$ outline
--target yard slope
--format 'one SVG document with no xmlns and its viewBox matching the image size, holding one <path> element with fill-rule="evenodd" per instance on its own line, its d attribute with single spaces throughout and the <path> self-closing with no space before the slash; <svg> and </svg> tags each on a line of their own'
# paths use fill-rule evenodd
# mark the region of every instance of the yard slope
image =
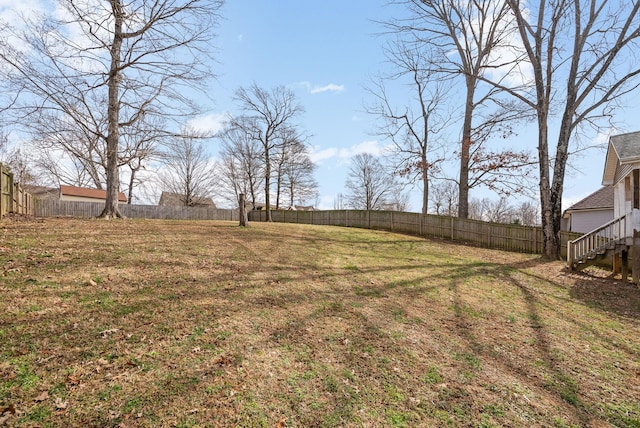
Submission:
<svg viewBox="0 0 640 428">
<path fill-rule="evenodd" d="M 536 256 L 494 251 L 378 231 L 302 225 L 253 223 L 246 229 L 229 222 L 132 220 L 112 221 L 57 219 L 0 222 L 0 426 L 220 426 L 311 427 L 315 426 L 640 427 L 640 292 L 636 287 L 607 279 L 601 273 L 568 275 L 562 262 L 544 262 Z"/>
</svg>

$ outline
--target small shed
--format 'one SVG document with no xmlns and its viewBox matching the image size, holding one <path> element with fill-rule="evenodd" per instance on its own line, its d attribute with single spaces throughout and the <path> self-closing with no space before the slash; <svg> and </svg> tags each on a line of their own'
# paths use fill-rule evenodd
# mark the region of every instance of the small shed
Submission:
<svg viewBox="0 0 640 428">
<path fill-rule="evenodd" d="M 106 201 L 106 197 L 107 195 L 106 190 L 86 188 L 64 185 L 60 185 L 60 194 L 59 199 L 62 201 L 71 201 L 94 202 L 102 202 Z M 122 192 L 118 192 L 118 201 L 125 203 L 127 202 L 127 196 Z"/>
<path fill-rule="evenodd" d="M 563 214 L 563 221 L 564 225 L 563 230 L 582 233 L 587 233 L 614 219 L 614 186 L 603 186 L 603 187 L 566 209 Z"/>
</svg>

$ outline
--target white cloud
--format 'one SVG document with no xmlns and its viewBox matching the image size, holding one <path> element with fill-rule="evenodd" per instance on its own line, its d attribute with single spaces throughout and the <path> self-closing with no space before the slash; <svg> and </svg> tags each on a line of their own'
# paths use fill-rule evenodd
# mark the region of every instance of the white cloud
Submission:
<svg viewBox="0 0 640 428">
<path fill-rule="evenodd" d="M 336 156 L 339 150 L 335 148 L 331 148 L 320 150 L 316 146 L 309 155 L 313 163 L 321 163 L 325 160 L 330 159 Z"/>
<path fill-rule="evenodd" d="M 224 113 L 218 114 L 210 114 L 197 117 L 189 121 L 187 125 L 196 130 L 199 131 L 215 133 L 221 131 L 224 127 L 228 119 L 228 114 Z"/>
<path fill-rule="evenodd" d="M 379 145 L 378 141 L 373 140 L 371 141 L 365 141 L 347 148 L 341 148 L 341 149 L 333 147 L 324 149 L 320 149 L 316 146 L 312 151 L 310 157 L 313 162 L 318 164 L 333 158 L 338 158 L 338 164 L 342 165 L 348 162 L 355 155 L 363 153 L 369 153 L 376 156 L 379 156 L 385 152 L 386 147 Z"/>
<path fill-rule="evenodd" d="M 343 159 L 349 159 L 355 155 L 363 153 L 368 153 L 377 156 L 381 155 L 384 151 L 384 147 L 381 147 L 376 139 L 369 141 L 365 141 L 345 149 L 341 149 L 339 153 L 339 157 Z"/>
<path fill-rule="evenodd" d="M 338 85 L 333 83 L 323 86 L 317 86 L 313 87 L 310 91 L 311 94 L 315 94 L 325 92 L 341 92 L 345 89 L 344 85 Z"/>
<path fill-rule="evenodd" d="M 323 86 L 315 85 L 308 81 L 301 81 L 296 84 L 296 86 L 300 86 L 304 88 L 311 94 L 316 94 L 326 92 L 341 92 L 345 90 L 345 86 L 337 84 L 331 83 Z"/>
</svg>

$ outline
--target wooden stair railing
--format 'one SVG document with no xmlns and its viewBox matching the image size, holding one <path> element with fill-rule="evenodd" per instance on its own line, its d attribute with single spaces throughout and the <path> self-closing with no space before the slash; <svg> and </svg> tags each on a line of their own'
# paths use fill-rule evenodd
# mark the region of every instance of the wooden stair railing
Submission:
<svg viewBox="0 0 640 428">
<path fill-rule="evenodd" d="M 568 265 L 570 270 L 576 269 L 582 264 L 586 265 L 590 260 L 594 260 L 600 255 L 604 255 L 607 251 L 615 248 L 615 245 L 626 239 L 628 234 L 627 225 L 628 217 L 630 220 L 633 216 L 629 215 L 625 215 L 609 222 L 586 234 L 573 241 L 568 241 L 567 256 Z"/>
</svg>

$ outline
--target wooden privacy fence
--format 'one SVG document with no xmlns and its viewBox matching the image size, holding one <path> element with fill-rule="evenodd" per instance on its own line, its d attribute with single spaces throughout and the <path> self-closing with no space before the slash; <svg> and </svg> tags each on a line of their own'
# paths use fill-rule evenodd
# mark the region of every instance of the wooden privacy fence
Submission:
<svg viewBox="0 0 640 428">
<path fill-rule="evenodd" d="M 543 233 L 541 227 L 530 227 L 518 225 L 492 223 L 475 220 L 444 216 L 414 213 L 389 211 L 368 211 L 346 210 L 318 211 L 290 211 L 272 210 L 272 221 L 281 222 L 366 228 L 371 229 L 378 229 L 427 237 L 435 237 L 462 242 L 489 248 L 537 254 L 541 254 L 543 250 Z M 567 232 L 562 232 L 562 255 L 566 258 L 567 242 L 577 238 L 582 234 Z M 248 218 L 252 221 L 266 221 L 266 211 L 251 211 Z"/>
<path fill-rule="evenodd" d="M 144 205 L 135 205 L 121 204 L 119 207 L 121 213 L 129 218 L 162 219 L 203 220 L 220 220 L 239 221 L 239 214 L 237 209 L 219 209 L 203 207 L 164 206 Z M 35 207 L 35 215 L 39 217 L 50 217 L 65 216 L 87 218 L 96 217 L 100 215 L 105 206 L 104 202 L 61 201 L 57 200 L 36 200 Z"/>
<path fill-rule="evenodd" d="M 0 163 L 0 218 L 9 213 L 13 213 L 30 215 L 34 214 L 33 196 L 25 191 L 18 185 L 20 184 L 14 182 L 13 175 L 5 166 Z"/>
</svg>

